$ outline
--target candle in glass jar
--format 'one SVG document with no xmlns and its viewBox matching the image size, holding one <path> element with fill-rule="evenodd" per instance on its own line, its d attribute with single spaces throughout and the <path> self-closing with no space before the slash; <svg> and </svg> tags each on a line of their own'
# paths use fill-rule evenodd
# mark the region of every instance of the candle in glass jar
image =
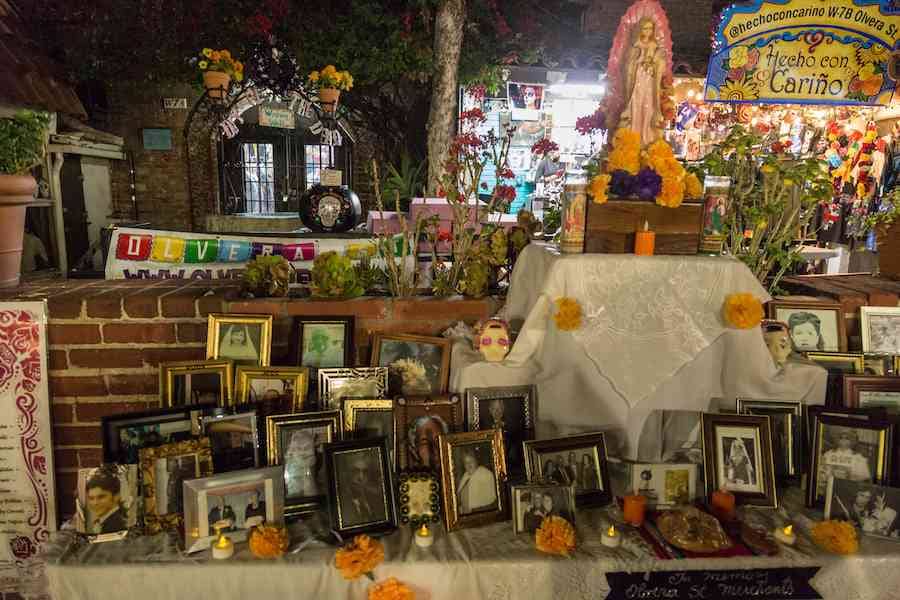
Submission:
<svg viewBox="0 0 900 600">
<path fill-rule="evenodd" d="M 645 221 L 643 230 L 635 233 L 635 255 L 644 256 L 651 256 L 654 254 L 655 244 L 655 232 L 649 230 L 649 223 Z"/>
<path fill-rule="evenodd" d="M 735 512 L 735 496 L 727 490 L 723 490 L 714 491 L 711 497 L 711 507 L 714 514 L 721 519 L 730 520 L 734 518 Z"/>
<path fill-rule="evenodd" d="M 634 526 L 641 526 L 644 520 L 646 505 L 646 497 L 636 494 L 624 497 L 624 518 L 627 523 Z"/>
</svg>

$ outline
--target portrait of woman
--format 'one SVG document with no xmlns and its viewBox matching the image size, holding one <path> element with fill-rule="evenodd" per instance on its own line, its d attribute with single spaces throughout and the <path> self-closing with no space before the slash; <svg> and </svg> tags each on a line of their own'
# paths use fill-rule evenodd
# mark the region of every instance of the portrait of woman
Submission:
<svg viewBox="0 0 900 600">
<path fill-rule="evenodd" d="M 589 490 L 602 489 L 598 478 L 597 469 L 592 456 L 588 453 L 583 453 L 579 468 L 579 478 L 580 488 Z"/>
<path fill-rule="evenodd" d="M 757 483 L 757 476 L 754 462 L 748 450 L 748 444 L 752 447 L 753 441 L 739 437 L 731 438 L 725 437 L 722 444 L 726 446 L 725 479 L 726 487 L 731 490 L 733 486 L 739 490 L 755 487 Z"/>
<path fill-rule="evenodd" d="M 817 351 L 825 350 L 825 343 L 821 331 L 821 321 L 819 317 L 810 312 L 796 312 L 790 315 L 788 322 L 788 327 L 793 346 L 796 351 Z"/>
<path fill-rule="evenodd" d="M 319 453 L 316 446 L 322 442 L 314 429 L 304 429 L 289 433 L 289 442 L 283 456 L 284 467 L 285 491 L 287 497 L 302 497 L 315 496 L 324 493 L 323 482 L 319 479 L 320 467 Z"/>
</svg>

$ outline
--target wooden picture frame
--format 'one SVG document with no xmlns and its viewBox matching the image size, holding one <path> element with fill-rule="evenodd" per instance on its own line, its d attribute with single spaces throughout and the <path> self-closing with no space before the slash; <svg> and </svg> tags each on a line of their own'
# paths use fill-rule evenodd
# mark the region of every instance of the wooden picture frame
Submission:
<svg viewBox="0 0 900 600">
<path fill-rule="evenodd" d="M 207 359 L 223 358 L 232 360 L 237 364 L 248 364 L 260 367 L 268 367 L 270 363 L 273 317 L 269 315 L 237 314 L 223 314 L 216 313 L 208 315 L 207 351 Z M 259 331 L 257 336 L 255 330 L 258 326 Z M 223 327 L 227 327 L 227 331 L 223 332 Z"/>
<path fill-rule="evenodd" d="M 862 306 L 860 312 L 863 352 L 900 355 L 900 307 L 888 307 Z"/>
<path fill-rule="evenodd" d="M 523 448 L 526 458 L 526 476 L 529 482 L 549 482 L 563 484 L 574 483 L 576 506 L 581 507 L 601 506 L 611 502 L 613 498 L 605 435 L 603 432 L 591 432 L 558 438 L 523 442 Z M 562 462 L 563 455 L 570 462 L 574 452 L 578 473 L 574 482 L 571 472 L 565 468 L 567 465 L 554 469 L 556 461 Z M 581 467 L 586 455 L 593 464 L 583 465 L 591 470 L 586 472 Z M 547 464 L 553 460 L 553 467 Z M 576 455 L 581 452 L 581 459 Z"/>
<path fill-rule="evenodd" d="M 306 367 L 313 370 L 321 368 L 351 368 L 355 363 L 355 349 L 354 345 L 355 317 L 351 315 L 345 316 L 300 316 L 294 317 L 291 328 L 289 355 L 291 359 L 291 364 L 301 367 Z M 307 335 L 324 334 L 325 338 L 320 335 L 316 347 L 334 345 L 336 338 L 333 329 L 338 326 L 342 327 L 343 331 L 339 338 L 343 347 L 338 360 L 333 350 L 323 349 L 322 354 L 327 355 L 315 360 L 310 355 L 310 345 L 314 340 L 307 340 Z"/>
<path fill-rule="evenodd" d="M 183 523 L 183 481 L 213 475 L 213 464 L 209 438 L 196 439 L 140 449 L 140 463 L 141 485 L 144 502 L 143 515 L 144 530 L 147 535 L 170 529 L 181 530 Z M 157 486 L 157 471 L 161 471 L 161 467 L 166 469 L 167 479 L 165 495 L 162 495 L 162 489 Z M 168 460 L 179 459 L 175 466 L 179 471 L 175 479 L 168 479 L 169 466 Z M 158 510 L 158 504 L 165 502 L 171 509 L 164 513 Z M 178 511 L 179 497 L 182 501 Z M 164 465 L 158 463 L 164 460 Z"/>
<path fill-rule="evenodd" d="M 840 418 L 823 415 L 817 419 L 810 456 L 807 484 L 807 507 L 820 506 L 825 499 L 828 475 L 861 482 L 866 480 L 860 478 L 863 468 L 870 473 L 871 483 L 886 485 L 891 477 L 895 424 L 888 420 Z M 841 457 L 840 464 L 829 465 L 829 460 L 824 456 L 829 452 L 841 452 L 846 455 Z M 865 431 L 869 439 L 863 442 L 858 439 L 859 431 Z M 850 445 L 845 449 L 840 446 L 845 441 Z M 859 452 L 859 443 L 863 444 L 863 452 Z M 869 444 L 874 444 L 875 448 L 866 448 Z M 871 452 L 875 456 L 865 456 Z"/>
<path fill-rule="evenodd" d="M 200 435 L 201 427 L 201 418 L 205 411 L 216 409 L 214 404 L 185 407 L 177 407 L 148 411 L 134 412 L 104 416 L 101 423 L 103 442 L 103 459 L 104 463 L 138 464 L 140 448 L 187 440 Z"/>
<path fill-rule="evenodd" d="M 444 434 L 462 432 L 464 423 L 464 410 L 462 397 L 459 393 L 427 396 L 397 396 L 394 401 L 394 455 L 398 471 L 410 469 L 415 470 L 425 469 L 439 472 L 440 467 L 439 450 L 439 435 Z"/>
<path fill-rule="evenodd" d="M 507 512 L 505 495 L 506 485 L 505 458 L 501 432 L 497 430 L 480 431 L 443 435 L 439 437 L 445 526 L 449 532 L 466 527 L 483 525 L 504 520 Z M 471 473 L 466 472 L 465 463 L 476 465 Z"/>
<path fill-rule="evenodd" d="M 813 301 L 773 300 L 767 304 L 768 318 L 783 322 L 788 326 L 788 333 L 796 352 L 820 351 L 831 352 L 846 352 L 848 348 L 846 326 L 843 310 L 840 303 Z M 818 335 L 818 342 L 811 344 L 798 344 L 799 341 L 807 340 L 814 335 Z"/>
<path fill-rule="evenodd" d="M 574 526 L 576 511 L 574 487 L 555 484 L 530 483 L 510 486 L 510 502 L 513 530 L 514 534 L 526 533 L 533 536 L 543 519 L 549 516 L 561 516 Z M 547 506 L 538 507 L 536 496 L 551 497 L 551 507 L 548 511 Z"/>
<path fill-rule="evenodd" d="M 332 529 L 346 540 L 360 533 L 389 533 L 398 527 L 395 484 L 389 456 L 390 448 L 386 437 L 329 443 L 324 446 L 325 467 L 328 478 L 328 503 Z"/>
<path fill-rule="evenodd" d="M 423 524 L 435 523 L 441 520 L 441 498 L 439 477 L 433 472 L 411 472 L 397 474 L 398 486 L 398 505 L 400 522 L 411 526 L 414 531 Z"/>
<path fill-rule="evenodd" d="M 161 404 L 167 407 L 193 406 L 211 403 L 213 399 L 205 396 L 216 396 L 215 403 L 223 407 L 230 405 L 233 399 L 234 367 L 234 361 L 214 359 L 210 360 L 163 362 L 159 363 L 159 389 Z M 195 376 L 214 374 L 220 378 L 218 384 L 214 384 L 210 381 L 202 381 L 202 386 L 197 392 L 193 388 L 193 381 Z M 185 404 L 177 396 L 181 396 L 182 392 L 177 389 L 176 377 L 185 377 L 184 394 L 190 394 L 195 397 L 196 402 Z"/>
<path fill-rule="evenodd" d="M 850 408 L 861 408 L 882 407 L 892 414 L 900 413 L 900 377 L 889 376 L 849 375 L 844 377 L 844 386 L 843 391 L 844 405 Z M 865 394 L 888 396 L 885 398 L 865 398 Z"/>
<path fill-rule="evenodd" d="M 340 410 L 268 416 L 266 420 L 267 446 L 267 461 L 270 466 L 279 465 L 284 466 L 285 514 L 291 516 L 311 513 L 324 507 L 326 502 L 328 484 L 324 477 L 324 445 L 342 440 L 342 415 Z M 313 481 L 302 481 L 308 475 L 302 461 L 314 459 Z M 298 439 L 295 450 L 290 450 L 294 441 L 293 437 L 296 432 L 306 432 L 306 440 Z M 315 494 L 302 493 L 315 490 Z M 300 478 L 299 482 L 294 480 L 295 475 Z M 317 436 L 323 436 L 322 440 L 317 440 Z"/>
<path fill-rule="evenodd" d="M 769 416 L 772 430 L 773 454 L 776 478 L 795 477 L 801 474 L 804 463 L 802 455 L 805 444 L 803 431 L 804 417 L 803 403 L 801 401 L 752 399 L 738 397 L 736 401 L 736 410 L 737 414 L 762 415 Z"/>
<path fill-rule="evenodd" d="M 706 489 L 708 496 L 717 490 L 726 489 L 736 496 L 742 503 L 773 508 L 778 506 L 778 497 L 775 482 L 770 420 L 768 416 L 702 413 L 701 417 Z"/>
<path fill-rule="evenodd" d="M 236 371 L 236 385 L 237 389 L 236 400 L 233 404 L 257 404 L 271 401 L 282 407 L 291 406 L 290 411 L 297 412 L 303 410 L 309 387 L 309 370 L 305 367 L 260 367 L 239 365 Z M 280 382 L 271 389 L 265 392 L 263 396 L 259 397 L 258 390 L 254 389 L 254 382 L 259 380 L 274 380 Z M 277 397 L 267 398 L 268 391 L 272 391 L 281 394 Z M 285 389 L 289 383 L 291 387 L 289 396 L 285 394 Z M 276 389 L 280 384 L 281 390 Z"/>
<path fill-rule="evenodd" d="M 413 395 L 446 393 L 449 386 L 451 342 L 445 338 L 416 335 L 375 333 L 373 337 L 371 367 L 388 367 L 392 376 L 396 375 L 399 386 L 398 392 L 405 395 Z M 431 356 L 422 357 L 423 351 L 413 352 L 416 346 L 432 347 L 440 353 L 439 357 L 430 352 Z"/>
<path fill-rule="evenodd" d="M 317 369 L 318 385 L 318 406 L 319 410 L 339 409 L 343 398 L 387 398 L 389 370 L 385 367 L 355 367 L 351 368 Z"/>
<path fill-rule="evenodd" d="M 804 467 L 808 468 L 809 460 L 812 450 L 812 436 L 817 426 L 817 421 L 823 416 L 829 416 L 860 420 L 883 420 L 887 419 L 887 413 L 882 407 L 865 409 L 861 408 L 836 407 L 821 405 L 807 405 L 806 412 L 805 445 L 804 456 L 806 459 Z"/>
</svg>

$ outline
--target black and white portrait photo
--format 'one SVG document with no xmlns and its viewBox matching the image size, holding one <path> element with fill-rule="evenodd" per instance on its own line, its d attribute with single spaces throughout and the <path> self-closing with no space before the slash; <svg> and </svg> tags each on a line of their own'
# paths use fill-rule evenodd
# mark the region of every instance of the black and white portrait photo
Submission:
<svg viewBox="0 0 900 600">
<path fill-rule="evenodd" d="M 161 515 L 175 513 L 182 513 L 184 509 L 182 483 L 186 480 L 201 477 L 200 467 L 197 455 L 193 454 L 186 455 L 174 456 L 156 459 L 155 467 L 155 486 L 156 514 Z"/>
<path fill-rule="evenodd" d="M 495 510 L 497 506 L 497 483 L 491 442 L 483 442 L 461 445 L 454 447 L 451 454 L 455 481 L 457 508 L 458 514 L 463 516 L 477 512 Z"/>
<path fill-rule="evenodd" d="M 378 446 L 360 449 L 334 452 L 334 466 L 337 483 L 337 498 L 341 528 L 356 527 L 385 521 L 389 518 L 388 501 L 388 492 L 386 488 L 387 475 L 382 471 L 382 459 Z"/>
<path fill-rule="evenodd" d="M 801 308 L 786 306 L 775 308 L 775 316 L 776 320 L 787 323 L 790 337 L 794 350 L 799 352 L 818 351 L 838 352 L 842 350 L 840 338 L 839 320 L 839 312 L 833 309 L 818 309 L 806 307 Z"/>
<path fill-rule="evenodd" d="M 233 359 L 236 363 L 262 365 L 261 358 L 262 354 L 261 350 L 263 341 L 263 325 L 259 323 L 220 323 L 217 358 Z"/>
<path fill-rule="evenodd" d="M 825 423 L 821 423 L 821 453 L 817 461 L 817 496 L 824 496 L 829 476 L 860 483 L 874 483 L 874 473 L 873 468 L 880 451 L 879 432 L 875 430 Z"/>
<path fill-rule="evenodd" d="M 896 539 L 900 538 L 900 522 L 897 517 L 900 510 L 900 489 L 850 481 L 845 479 L 832 478 L 828 482 L 825 512 L 825 518 L 845 520 L 854 524 L 863 534 Z"/>
<path fill-rule="evenodd" d="M 220 488 L 210 492 L 206 495 L 207 509 L 207 520 L 209 532 L 213 532 L 215 524 L 221 521 L 230 522 L 222 531 L 231 531 L 251 528 L 273 518 L 271 514 L 267 515 L 266 488 L 265 482 L 257 482 L 250 484 L 245 484 Z"/>
<path fill-rule="evenodd" d="M 565 486 L 531 485 L 514 486 L 512 492 L 512 501 L 514 520 L 514 532 L 519 533 L 534 533 L 540 526 L 544 518 L 551 516 L 558 516 L 564 518 L 572 524 L 574 517 L 574 501 L 572 488 Z"/>
<path fill-rule="evenodd" d="M 128 529 L 136 525 L 138 514 L 138 478 L 136 465 L 122 465 L 108 464 L 100 467 L 78 470 L 78 490 L 79 504 L 83 517 L 76 520 L 78 531 L 89 535 L 117 533 Z"/>
<path fill-rule="evenodd" d="M 280 454 L 284 468 L 285 494 L 287 498 L 312 497 L 325 495 L 325 486 L 322 453 L 323 445 L 329 441 L 329 426 L 291 426 L 279 428 Z"/>
<path fill-rule="evenodd" d="M 724 488 L 730 491 L 748 492 L 761 489 L 759 466 L 760 466 L 758 442 L 751 429 L 748 433 L 736 432 L 732 435 L 722 434 L 719 440 L 722 460 L 719 464 L 721 469 L 720 476 Z"/>
<path fill-rule="evenodd" d="M 521 478 L 525 472 L 524 454 L 522 448 L 522 441 L 534 437 L 531 428 L 531 420 L 526 415 L 526 406 L 527 398 L 517 397 L 479 399 L 479 429 L 498 429 L 502 432 L 508 472 L 512 479 Z"/>
<path fill-rule="evenodd" d="M 300 359 L 300 365 L 315 368 L 325 368 L 344 367 L 345 355 L 346 323 L 321 323 L 311 322 L 302 324 L 302 353 Z"/>
<path fill-rule="evenodd" d="M 379 437 L 384 436 L 388 437 L 390 447 L 393 448 L 393 411 L 390 409 L 357 409 L 355 412 L 354 425 L 354 431 L 359 438 L 374 437 Z"/>
<path fill-rule="evenodd" d="M 861 314 L 863 341 L 863 349 L 865 353 L 896 355 L 900 355 L 900 307 L 861 307 Z"/>
<path fill-rule="evenodd" d="M 406 449 L 407 463 L 410 467 L 433 468 L 439 465 L 439 451 L 438 442 L 439 436 L 451 432 L 448 424 L 441 416 L 434 414 L 428 414 L 417 418 L 410 422 L 406 431 Z"/>
</svg>

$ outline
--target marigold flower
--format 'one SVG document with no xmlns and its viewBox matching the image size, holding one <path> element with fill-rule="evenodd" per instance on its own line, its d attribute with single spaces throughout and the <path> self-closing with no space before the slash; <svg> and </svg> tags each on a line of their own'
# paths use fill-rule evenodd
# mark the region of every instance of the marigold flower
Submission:
<svg viewBox="0 0 900 600">
<path fill-rule="evenodd" d="M 217 62 L 221 60 L 221 55 L 219 51 L 213 51 L 210 57 L 210 58 L 213 62 Z"/>
<path fill-rule="evenodd" d="M 685 184 L 683 179 L 670 177 L 664 175 L 660 193 L 656 199 L 656 204 L 671 208 L 677 208 L 682 204 L 684 197 Z"/>
<path fill-rule="evenodd" d="M 750 329 L 758 327 L 763 317 L 763 307 L 761 301 L 752 294 L 748 293 L 735 293 L 727 296 L 723 305 L 723 316 L 725 321 L 729 326 L 740 329 Z"/>
<path fill-rule="evenodd" d="M 811 531 L 811 535 L 815 543 L 827 551 L 838 554 L 852 554 L 857 552 L 859 546 L 858 541 L 857 532 L 854 526 L 848 522 L 833 520 L 827 520 L 815 524 Z"/>
<path fill-rule="evenodd" d="M 535 539 L 537 549 L 543 552 L 565 556 L 569 556 L 570 552 L 574 551 L 576 544 L 575 535 L 575 531 L 571 524 L 564 518 L 557 516 L 550 516 L 544 518 L 540 526 L 536 532 Z"/>
<path fill-rule="evenodd" d="M 609 185 L 612 176 L 608 174 L 602 174 L 593 178 L 589 186 L 588 193 L 593 198 L 593 202 L 597 204 L 602 204 L 608 201 L 607 193 Z"/>
<path fill-rule="evenodd" d="M 647 150 L 648 157 L 669 158 L 674 156 L 673 150 L 669 144 L 663 140 L 660 139 L 651 144 Z"/>
<path fill-rule="evenodd" d="M 220 56 L 224 59 L 229 60 L 227 59 L 231 59 L 231 55 L 229 50 L 225 49 L 223 49 L 219 51 Z"/>
<path fill-rule="evenodd" d="M 414 600 L 415 595 L 411 589 L 394 577 L 391 577 L 386 580 L 371 585 L 368 590 L 368 600 Z"/>
<path fill-rule="evenodd" d="M 335 565 L 340 571 L 343 577 L 348 580 L 354 580 L 365 574 L 372 572 L 384 559 L 384 548 L 382 544 L 366 535 L 358 535 L 351 542 L 335 552 Z"/>
<path fill-rule="evenodd" d="M 639 152 L 629 152 L 628 150 L 615 147 L 610 153 L 607 162 L 607 170 L 610 172 L 620 170 L 625 171 L 632 175 L 636 175 L 640 167 Z"/>
<path fill-rule="evenodd" d="M 289 538 L 286 529 L 282 527 L 263 525 L 255 528 L 250 532 L 249 545 L 252 554 L 258 558 L 277 558 L 283 556 L 289 546 Z"/>
<path fill-rule="evenodd" d="M 582 313 L 580 305 L 576 299 L 567 297 L 556 298 L 557 311 L 553 317 L 558 329 L 562 331 L 573 331 L 579 329 L 581 326 Z"/>
<path fill-rule="evenodd" d="M 312 71 L 309 75 L 308 77 L 310 81 L 315 82 L 319 81 L 320 75 L 318 71 Z"/>
<path fill-rule="evenodd" d="M 703 186 L 698 177 L 694 173 L 689 173 L 685 178 L 685 195 L 689 198 L 701 198 L 703 191 Z"/>
</svg>

